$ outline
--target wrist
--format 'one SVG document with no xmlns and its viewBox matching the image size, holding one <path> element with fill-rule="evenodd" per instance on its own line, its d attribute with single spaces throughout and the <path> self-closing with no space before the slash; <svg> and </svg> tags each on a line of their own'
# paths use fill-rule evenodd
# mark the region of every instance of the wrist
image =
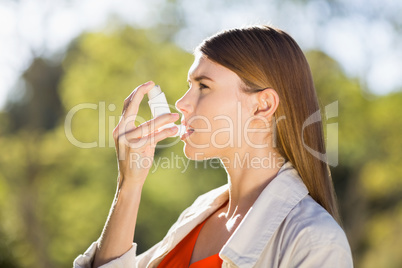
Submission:
<svg viewBox="0 0 402 268">
<path fill-rule="evenodd" d="M 122 212 L 122 210 L 125 214 L 126 212 L 130 212 L 130 214 L 135 215 L 138 213 L 134 211 L 137 211 L 141 200 L 142 188 L 139 184 L 138 186 L 130 188 L 123 187 L 117 190 L 113 203 L 114 210 Z"/>
<path fill-rule="evenodd" d="M 142 190 L 145 180 L 131 179 L 124 178 L 124 177 L 120 175 L 118 179 L 118 184 L 116 194 L 116 198 L 122 199 L 120 198 L 125 197 L 126 197 L 130 198 L 134 196 L 138 196 L 141 194 Z"/>
<path fill-rule="evenodd" d="M 126 189 L 131 188 L 129 189 L 134 188 L 143 187 L 144 184 L 146 179 L 146 175 L 144 176 L 124 175 L 123 173 L 119 172 L 117 180 L 118 185 L 117 183 L 118 190 L 119 190 L 124 187 Z"/>
</svg>

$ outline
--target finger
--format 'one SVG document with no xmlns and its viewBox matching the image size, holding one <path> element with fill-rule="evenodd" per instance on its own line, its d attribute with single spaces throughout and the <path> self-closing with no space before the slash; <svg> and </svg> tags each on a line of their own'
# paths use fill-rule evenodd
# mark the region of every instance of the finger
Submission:
<svg viewBox="0 0 402 268">
<path fill-rule="evenodd" d="M 128 144 L 131 148 L 138 149 L 142 147 L 150 146 L 153 147 L 160 141 L 168 137 L 172 136 L 176 134 L 178 130 L 178 126 L 173 126 L 175 127 L 168 128 L 158 132 L 153 132 L 150 134 L 146 136 L 141 138 L 129 139 L 125 136 L 128 142 Z"/>
<path fill-rule="evenodd" d="M 178 132 L 178 128 L 177 126 L 173 126 L 173 127 L 161 130 L 161 131 L 151 133 L 151 134 L 146 137 L 149 137 L 149 141 L 151 146 L 156 146 L 156 144 L 160 141 L 164 140 L 164 139 L 174 135 Z"/>
<path fill-rule="evenodd" d="M 179 114 L 175 113 L 170 113 L 172 114 L 166 114 L 159 116 L 144 123 L 135 128 L 133 128 L 133 124 L 127 124 L 127 130 L 125 131 L 125 135 L 126 135 L 128 139 L 136 138 L 140 138 L 148 135 L 167 124 L 172 123 L 176 121 L 180 118 Z"/>
<path fill-rule="evenodd" d="M 124 114 L 132 98 L 132 97 L 136 91 L 137 88 L 133 90 L 130 94 L 124 101 L 122 112 L 122 114 Z"/>
<path fill-rule="evenodd" d="M 130 117 L 134 117 L 136 116 L 141 102 L 144 97 L 144 95 L 150 91 L 154 86 L 154 82 L 150 81 L 138 87 L 134 90 L 133 94 L 127 104 L 127 106 L 124 112 L 123 117 L 126 118 Z"/>
<path fill-rule="evenodd" d="M 125 113 L 129 105 L 132 100 L 134 95 L 135 95 L 139 88 L 147 85 L 153 83 L 152 81 L 149 81 L 139 86 L 133 90 L 130 94 L 124 101 L 124 103 L 122 113 L 123 114 Z"/>
<path fill-rule="evenodd" d="M 127 108 L 131 101 L 134 94 L 135 94 L 139 87 L 147 84 L 151 82 L 152 81 L 149 81 L 135 88 L 130 94 L 124 101 L 123 110 L 122 109 L 122 114 L 124 114 Z"/>
<path fill-rule="evenodd" d="M 124 100 L 123 110 L 122 111 L 122 115 L 120 118 L 119 122 L 114 131 L 114 138 L 117 139 L 118 137 L 133 129 L 125 129 L 130 125 L 130 121 L 132 124 L 131 128 L 135 128 L 135 121 L 136 119 L 139 106 L 144 94 L 142 94 L 142 96 L 139 101 L 136 105 L 137 106 L 134 114 L 130 116 L 131 115 L 127 115 L 127 111 L 128 107 L 132 104 L 132 101 L 134 97 L 134 95 L 138 94 L 139 89 L 142 87 L 149 85 L 154 85 L 153 81 L 149 81 L 139 86 L 131 92 L 129 96 Z"/>
<path fill-rule="evenodd" d="M 165 129 L 159 132 L 153 132 L 155 133 L 150 135 L 154 135 L 155 145 L 160 141 L 165 139 L 166 138 L 170 137 L 174 135 L 178 132 L 178 128 L 177 126 L 173 126 L 173 127 Z"/>
</svg>

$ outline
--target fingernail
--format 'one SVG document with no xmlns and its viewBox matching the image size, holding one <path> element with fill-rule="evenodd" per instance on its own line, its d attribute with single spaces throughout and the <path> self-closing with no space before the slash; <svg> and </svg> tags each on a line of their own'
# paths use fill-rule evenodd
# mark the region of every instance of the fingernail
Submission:
<svg viewBox="0 0 402 268">
<path fill-rule="evenodd" d="M 145 83 L 144 84 L 144 85 L 148 85 L 153 81 L 149 81 Z"/>
<path fill-rule="evenodd" d="M 175 118 L 179 119 L 177 118 L 179 118 L 179 114 L 177 113 L 172 113 L 172 117 Z"/>
<path fill-rule="evenodd" d="M 172 132 L 174 132 L 179 128 L 177 126 L 174 126 L 170 128 L 171 133 Z"/>
</svg>

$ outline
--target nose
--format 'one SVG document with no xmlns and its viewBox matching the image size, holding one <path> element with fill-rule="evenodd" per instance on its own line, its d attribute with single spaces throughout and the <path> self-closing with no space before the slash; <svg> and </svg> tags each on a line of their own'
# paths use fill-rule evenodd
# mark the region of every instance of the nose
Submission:
<svg viewBox="0 0 402 268">
<path fill-rule="evenodd" d="M 192 102 L 191 101 L 190 94 L 190 90 L 188 90 L 175 104 L 176 109 L 180 111 L 185 117 L 192 113 L 194 110 L 194 106 Z"/>
</svg>

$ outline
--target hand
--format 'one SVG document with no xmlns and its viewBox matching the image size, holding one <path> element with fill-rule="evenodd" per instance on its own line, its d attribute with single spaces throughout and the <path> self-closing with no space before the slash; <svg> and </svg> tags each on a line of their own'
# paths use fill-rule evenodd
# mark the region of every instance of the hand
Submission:
<svg viewBox="0 0 402 268">
<path fill-rule="evenodd" d="M 179 119 L 179 114 L 164 114 L 148 121 L 136 127 L 135 122 L 136 116 L 138 112 L 139 106 L 145 94 L 153 88 L 154 82 L 150 81 L 136 88 L 125 100 L 121 118 L 113 133 L 118 160 L 119 176 L 119 183 L 118 187 L 121 188 L 123 182 L 128 181 L 135 184 L 139 183 L 143 185 L 152 165 L 157 142 L 175 134 L 178 130 L 177 126 L 157 131 L 157 129 L 168 123 L 174 122 Z"/>
</svg>

